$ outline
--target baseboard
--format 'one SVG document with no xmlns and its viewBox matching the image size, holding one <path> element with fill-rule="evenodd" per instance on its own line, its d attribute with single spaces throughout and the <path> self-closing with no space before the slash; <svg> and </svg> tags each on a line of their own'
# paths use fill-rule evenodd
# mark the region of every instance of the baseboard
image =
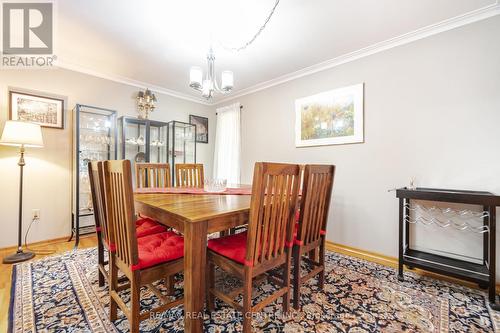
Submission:
<svg viewBox="0 0 500 333">
<path fill-rule="evenodd" d="M 35 247 L 54 244 L 55 243 L 59 243 L 63 241 L 67 241 L 69 239 L 70 235 L 66 236 L 57 238 L 40 241 L 35 242 L 31 242 L 27 245 L 30 247 Z M 17 245 L 13 246 L 12 246 L 1 248 L 0 247 L 0 252 L 14 251 L 17 250 Z M 89 234 L 87 235 L 82 235 L 81 234 L 80 239 L 85 238 L 86 236 L 90 236 L 93 234 Z M 24 249 L 24 244 L 23 247 Z"/>
<path fill-rule="evenodd" d="M 390 267 L 394 268 L 398 268 L 398 258 L 384 255 L 374 252 L 364 250 L 357 248 L 344 245 L 328 241 L 326 241 L 326 248 L 331 251 L 351 256 L 373 262 Z M 462 280 L 434 273 L 420 269 L 415 269 L 410 271 L 420 275 L 456 283 L 470 287 L 478 290 L 477 284 Z M 500 293 L 500 283 L 496 283 L 496 289 L 497 293 Z"/>
</svg>

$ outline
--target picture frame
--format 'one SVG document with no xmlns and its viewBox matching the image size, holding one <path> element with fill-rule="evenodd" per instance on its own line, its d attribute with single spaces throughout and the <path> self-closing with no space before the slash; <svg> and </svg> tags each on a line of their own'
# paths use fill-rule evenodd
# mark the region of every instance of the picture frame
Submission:
<svg viewBox="0 0 500 333">
<path fill-rule="evenodd" d="M 9 93 L 9 119 L 14 120 L 27 121 L 39 124 L 41 127 L 59 129 L 64 129 L 64 100 L 59 98 L 52 97 L 17 91 L 11 90 Z"/>
<path fill-rule="evenodd" d="M 324 92 L 295 100 L 295 110 L 296 114 L 295 127 L 295 139 L 296 147 L 301 147 L 331 145 L 360 143 L 364 142 L 364 84 L 361 83 Z"/>
<path fill-rule="evenodd" d="M 207 144 L 208 142 L 208 119 L 209 118 L 195 115 L 189 115 L 189 123 L 195 125 L 196 125 L 196 143 L 203 143 Z"/>
</svg>

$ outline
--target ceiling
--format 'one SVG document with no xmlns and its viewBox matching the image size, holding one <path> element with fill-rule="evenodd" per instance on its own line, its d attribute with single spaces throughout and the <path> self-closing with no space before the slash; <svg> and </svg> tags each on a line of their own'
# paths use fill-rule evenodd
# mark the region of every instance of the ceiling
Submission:
<svg viewBox="0 0 500 333">
<path fill-rule="evenodd" d="M 303 69 L 414 31 L 495 4 L 493 0 L 281 0 L 267 27 L 253 44 L 243 51 L 232 52 L 225 49 L 229 46 L 240 46 L 250 39 L 263 23 L 276 0 L 223 0 L 215 1 L 199 0 L 167 1 L 153 0 L 57 0 L 56 5 L 57 38 L 56 53 L 61 67 L 81 71 L 188 98 L 199 99 L 199 94 L 188 87 L 189 68 L 194 65 L 205 67 L 208 47 L 212 42 L 215 52 L 217 73 L 224 69 L 233 70 L 235 79 L 234 95 L 266 82 Z"/>
</svg>

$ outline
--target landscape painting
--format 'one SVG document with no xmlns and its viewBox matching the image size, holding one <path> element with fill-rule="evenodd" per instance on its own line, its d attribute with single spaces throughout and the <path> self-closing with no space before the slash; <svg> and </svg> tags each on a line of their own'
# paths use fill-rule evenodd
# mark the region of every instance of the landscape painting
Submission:
<svg viewBox="0 0 500 333">
<path fill-rule="evenodd" d="M 329 91 L 296 100 L 296 147 L 343 144 L 363 142 L 364 138 L 363 111 L 363 96 L 364 84 L 359 84 Z"/>
<path fill-rule="evenodd" d="M 63 129 L 64 121 L 63 123 L 64 100 L 17 92 L 10 91 L 10 120 L 16 120 L 36 123 L 44 127 Z"/>
</svg>

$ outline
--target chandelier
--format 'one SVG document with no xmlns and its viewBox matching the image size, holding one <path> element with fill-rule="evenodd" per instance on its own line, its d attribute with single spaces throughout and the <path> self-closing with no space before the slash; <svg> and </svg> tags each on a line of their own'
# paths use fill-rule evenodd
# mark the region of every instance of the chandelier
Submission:
<svg viewBox="0 0 500 333">
<path fill-rule="evenodd" d="M 215 69 L 215 58 L 212 46 L 211 45 L 207 57 L 207 62 L 208 64 L 207 73 L 204 80 L 202 67 L 194 66 L 190 68 L 190 77 L 189 86 L 197 91 L 201 92 L 202 96 L 208 100 L 212 98 L 216 92 L 223 94 L 227 94 L 232 91 L 234 82 L 233 72 L 228 70 L 222 71 L 221 74 L 221 85 L 219 86 L 216 78 Z M 266 18 L 264 23 L 252 37 L 252 38 L 242 45 L 238 47 L 228 47 L 221 45 L 225 50 L 236 52 L 242 51 L 255 41 L 265 28 L 273 15 L 280 1 L 281 0 L 275 0 L 275 4 Z"/>
<path fill-rule="evenodd" d="M 147 119 L 149 118 L 149 114 L 154 111 L 155 107 L 155 102 L 157 102 L 157 99 L 155 95 L 148 89 L 147 89 L 143 92 L 144 91 L 139 91 L 139 92 L 136 99 L 137 99 L 137 105 L 139 114 L 139 118 L 143 119 Z"/>
<path fill-rule="evenodd" d="M 207 99 L 211 99 L 215 92 L 226 94 L 230 92 L 233 88 L 233 72 L 226 70 L 221 72 L 221 83 L 220 88 L 217 82 L 215 72 L 215 58 L 212 46 L 207 55 L 207 61 L 208 65 L 206 78 L 203 81 L 203 72 L 202 68 L 195 66 L 191 67 L 190 72 L 190 87 L 201 92 L 203 97 Z"/>
</svg>

